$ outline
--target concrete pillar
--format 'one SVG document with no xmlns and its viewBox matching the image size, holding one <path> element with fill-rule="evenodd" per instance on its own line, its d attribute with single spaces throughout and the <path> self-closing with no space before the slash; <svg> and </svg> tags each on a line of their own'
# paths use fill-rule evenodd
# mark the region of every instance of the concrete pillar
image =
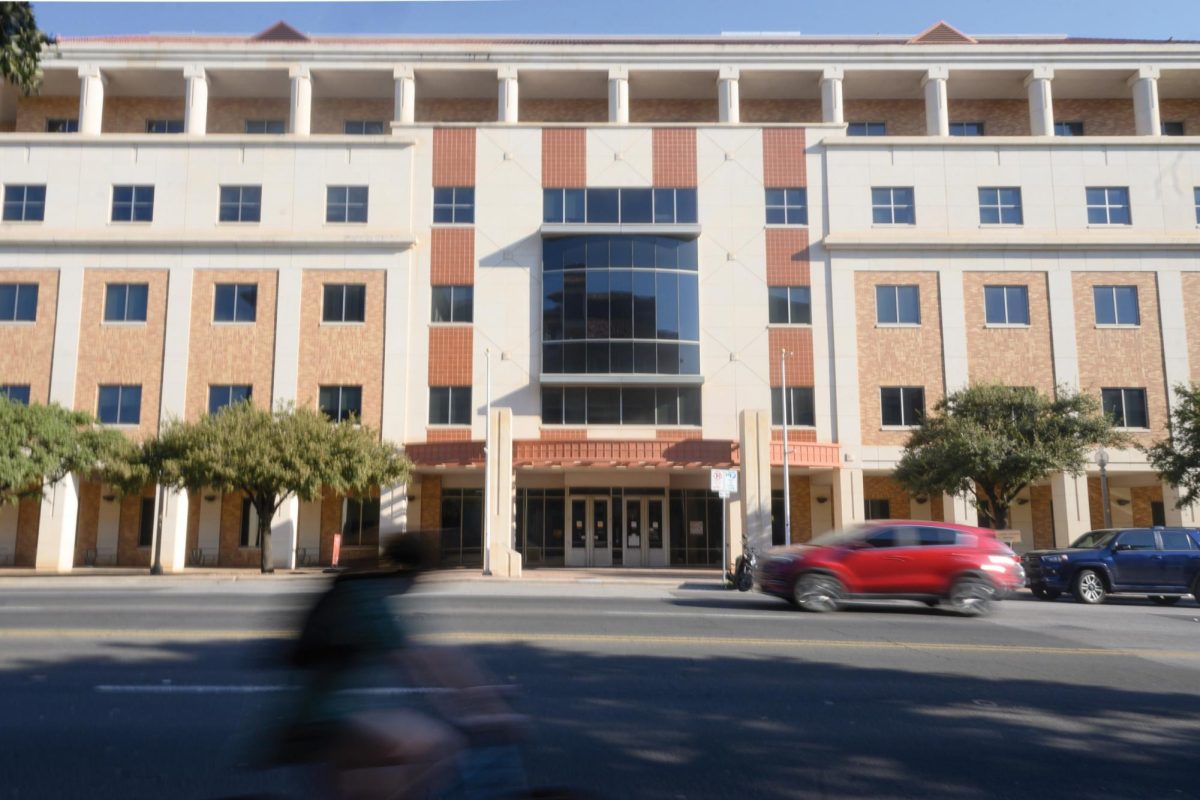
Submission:
<svg viewBox="0 0 1200 800">
<path fill-rule="evenodd" d="M 185 100 L 184 133 L 192 135 L 204 135 L 206 131 L 208 96 L 208 83 L 204 68 L 197 65 L 184 67 L 185 89 Z"/>
<path fill-rule="evenodd" d="M 1073 476 L 1065 473 L 1055 473 L 1050 479 L 1053 509 L 1055 540 L 1055 547 L 1066 547 L 1077 538 L 1090 530 L 1091 526 L 1089 499 L 1086 475 Z"/>
<path fill-rule="evenodd" d="M 162 376 L 162 392 L 160 406 L 160 429 L 171 418 L 184 418 L 186 411 L 186 400 L 192 296 L 193 271 L 190 266 L 173 266 L 169 269 Z"/>
<path fill-rule="evenodd" d="M 302 273 L 298 268 L 284 268 L 279 270 L 276 305 L 276 325 L 274 355 L 274 370 L 272 386 L 272 407 L 282 402 L 295 402 L 297 398 L 299 359 L 299 337 L 295 334 L 301 327 L 300 317 Z"/>
<path fill-rule="evenodd" d="M 1184 297 L 1181 271 L 1175 270 L 1159 270 L 1156 275 L 1160 311 L 1159 316 L 1162 340 L 1165 377 L 1167 390 L 1168 411 L 1176 409 L 1178 399 L 1173 387 L 1181 384 L 1186 385 L 1190 383 L 1190 367 L 1188 351 L 1187 322 L 1184 305 Z"/>
<path fill-rule="evenodd" d="M 1063 269 L 1054 269 L 1049 272 L 1047 276 L 1051 334 L 1052 356 L 1055 384 L 1079 391 L 1079 376 L 1072 277 L 1070 271 Z"/>
<path fill-rule="evenodd" d="M 81 81 L 80 94 L 79 133 L 89 135 L 96 135 L 101 134 L 106 80 L 98 66 L 84 66 L 79 68 L 78 75 Z"/>
<path fill-rule="evenodd" d="M 383 382 L 381 438 L 385 441 L 399 444 L 410 439 L 406 434 L 408 399 L 406 384 L 408 379 L 410 320 L 408 312 L 413 251 L 409 249 L 392 260 L 385 270 L 384 338 L 383 349 Z"/>
<path fill-rule="evenodd" d="M 294 66 L 288 71 L 291 82 L 289 132 L 299 136 L 309 136 L 311 131 L 312 84 L 310 69 L 305 66 Z"/>
<path fill-rule="evenodd" d="M 969 386 L 969 360 L 967 344 L 967 333 L 962 268 L 942 265 L 938 273 L 942 331 L 944 380 L 947 393 L 953 393 Z"/>
<path fill-rule="evenodd" d="M 865 520 L 863 473 L 861 469 L 853 468 L 841 468 L 834 471 L 833 497 L 834 507 L 834 529 L 843 529 Z"/>
<path fill-rule="evenodd" d="M 513 67 L 502 67 L 498 72 L 498 122 L 515 125 L 519 120 L 519 94 L 517 70 Z"/>
<path fill-rule="evenodd" d="M 382 550 L 385 540 L 405 532 L 407 528 L 408 494 L 408 484 L 402 483 L 381 488 L 380 495 L 380 544 Z"/>
<path fill-rule="evenodd" d="M 725 67 L 720 70 L 718 81 L 719 109 L 719 122 L 727 124 L 740 124 L 739 70 Z"/>
<path fill-rule="evenodd" d="M 299 511 L 300 503 L 297 497 L 293 495 L 281 504 L 271 521 L 272 565 L 278 569 L 296 569 L 296 551 L 299 538 Z"/>
<path fill-rule="evenodd" d="M 609 115 L 608 119 L 610 123 L 625 125 L 629 123 L 629 80 L 628 71 L 625 67 L 610 68 L 608 86 L 608 103 Z"/>
<path fill-rule="evenodd" d="M 189 496 L 186 491 L 167 490 L 164 494 L 165 500 L 162 525 L 162 542 L 160 554 L 161 564 L 165 573 L 178 573 L 184 571 L 186 559 Z"/>
<path fill-rule="evenodd" d="M 1135 128 L 1138 136 L 1162 136 L 1157 81 L 1160 70 L 1156 67 L 1142 67 L 1128 82 L 1132 88 L 1135 113 Z"/>
<path fill-rule="evenodd" d="M 929 70 L 922 81 L 926 105 L 927 135 L 934 136 L 949 136 L 949 118 L 947 92 L 948 70 L 940 66 Z"/>
<path fill-rule="evenodd" d="M 1054 136 L 1054 116 L 1052 96 L 1052 81 L 1054 73 L 1053 68 L 1042 66 L 1035 68 L 1024 81 L 1028 93 L 1030 132 L 1032 136 Z"/>
<path fill-rule="evenodd" d="M 943 514 L 946 522 L 974 526 L 979 526 L 977 508 L 964 496 L 943 494 Z"/>
<path fill-rule="evenodd" d="M 488 500 L 490 505 L 484 511 L 491 523 L 490 566 L 494 576 L 520 578 L 522 570 L 522 557 L 514 548 L 514 518 L 515 484 L 513 468 L 512 413 L 510 408 L 493 408 L 491 412 L 490 436 L 486 444 L 489 455 L 488 471 L 485 479 L 489 484 Z"/>
<path fill-rule="evenodd" d="M 63 573 L 70 572 L 74 563 L 76 534 L 79 503 L 79 478 L 74 475 L 68 475 L 56 484 L 45 487 L 40 512 L 37 546 L 35 558 L 35 570 L 41 572 Z"/>
<path fill-rule="evenodd" d="M 400 66 L 393 69 L 394 85 L 394 107 L 393 120 L 398 123 L 406 125 L 415 124 L 415 77 L 412 67 Z"/>
<path fill-rule="evenodd" d="M 824 70 L 821 83 L 822 119 L 823 123 L 844 124 L 843 88 L 844 73 L 841 67 L 831 67 Z"/>
<path fill-rule="evenodd" d="M 1165 524 L 1169 526 L 1192 527 L 1200 526 L 1200 509 L 1195 505 L 1185 506 L 1179 509 L 1176 505 L 1182 497 L 1179 488 L 1163 483 L 1163 493 L 1165 517 Z"/>
<path fill-rule="evenodd" d="M 834 413 L 833 435 L 842 448 L 843 457 L 860 457 L 859 450 L 861 443 L 860 390 L 857 354 L 857 336 L 856 295 L 853 268 L 830 263 L 827 269 L 829 280 L 830 308 L 837 309 L 838 313 L 830 315 L 828 325 L 833 357 Z"/>
<path fill-rule="evenodd" d="M 772 471 L 771 462 L 771 420 L 769 410 L 752 409 L 741 411 L 739 417 L 739 430 L 741 463 L 738 492 L 743 534 L 749 546 L 758 552 L 763 551 L 772 544 L 771 507 Z M 735 546 L 740 552 L 741 544 L 740 540 Z"/>
</svg>

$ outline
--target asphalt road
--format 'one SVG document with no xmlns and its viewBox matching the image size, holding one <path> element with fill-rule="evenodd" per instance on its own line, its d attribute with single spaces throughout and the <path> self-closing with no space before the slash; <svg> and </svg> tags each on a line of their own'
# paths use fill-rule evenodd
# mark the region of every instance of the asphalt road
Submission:
<svg viewBox="0 0 1200 800">
<path fill-rule="evenodd" d="M 675 584 L 476 582 L 439 581 L 405 597 L 396 609 L 412 631 L 430 642 L 467 646 L 500 683 L 518 687 L 514 703 L 535 721 L 526 756 L 535 782 L 589 789 L 597 797 L 698 798 L 1198 798 L 1200 789 L 1200 610 L 1191 599 L 1165 609 L 1139 599 L 1117 599 L 1100 608 L 1022 599 L 1007 601 L 988 619 L 964 619 L 911 603 L 860 604 L 838 614 L 808 615 L 761 596 L 718 591 L 705 579 Z M 114 579 L 110 588 L 69 578 L 56 581 L 0 579 L 0 796 L 18 798 L 213 798 L 268 791 L 282 797 L 311 797 L 312 775 L 301 769 L 259 769 L 253 764 L 273 721 L 286 714 L 295 681 L 276 660 L 321 580 Z"/>
</svg>

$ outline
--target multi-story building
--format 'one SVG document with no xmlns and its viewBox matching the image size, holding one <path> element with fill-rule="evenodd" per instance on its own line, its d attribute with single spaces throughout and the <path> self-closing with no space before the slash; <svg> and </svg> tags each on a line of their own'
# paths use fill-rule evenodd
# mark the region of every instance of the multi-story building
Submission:
<svg viewBox="0 0 1200 800">
<path fill-rule="evenodd" d="M 381 487 L 378 499 L 287 504 L 274 525 L 280 564 L 328 560 L 336 531 L 347 554 L 373 553 L 381 531 L 440 531 L 447 561 L 479 559 L 485 517 L 494 533 L 493 566 L 718 564 L 723 502 L 708 489 L 710 468 L 738 468 L 739 492 L 728 504 L 731 546 L 782 537 L 785 397 L 793 540 L 868 517 L 973 520 L 962 498 L 909 496 L 890 476 L 911 425 L 944 394 L 980 380 L 1096 394 L 1141 444 L 1164 436 L 1175 385 L 1200 375 L 1200 43 L 1034 37 L 969 37 L 942 23 L 914 37 L 468 38 L 306 37 L 282 24 L 255 37 L 112 37 L 65 39 L 46 57 L 40 95 L 0 94 L 0 390 L 20 399 L 78 407 L 140 438 L 173 417 L 194 418 L 235 400 L 319 406 L 335 416 L 353 413 L 407 450 L 417 469 L 408 486 Z M 0 509 L 0 560 L 53 571 L 87 563 L 148 564 L 155 490 L 130 498 L 76 475 L 19 506 Z M 164 566 L 256 564 L 251 510 L 242 498 L 204 492 L 165 500 Z M 1013 522 L 1027 547 L 1067 541 L 1103 519 L 1097 472 L 1054 476 L 1019 499 Z M 1110 454 L 1113 524 L 1193 521 L 1134 448 Z"/>
</svg>

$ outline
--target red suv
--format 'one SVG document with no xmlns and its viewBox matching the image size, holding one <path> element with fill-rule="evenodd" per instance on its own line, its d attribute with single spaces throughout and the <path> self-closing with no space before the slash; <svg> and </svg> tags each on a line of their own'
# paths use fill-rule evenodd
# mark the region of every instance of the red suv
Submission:
<svg viewBox="0 0 1200 800">
<path fill-rule="evenodd" d="M 771 549 L 759 562 L 754 581 L 761 592 L 783 598 L 805 610 L 823 612 L 837 609 L 842 600 L 860 598 L 912 599 L 934 606 L 944 602 L 950 609 L 967 616 L 988 613 L 992 601 L 1025 584 L 1024 571 L 1013 551 L 990 530 L 947 523 L 883 520 L 818 537 L 809 544 Z"/>
</svg>

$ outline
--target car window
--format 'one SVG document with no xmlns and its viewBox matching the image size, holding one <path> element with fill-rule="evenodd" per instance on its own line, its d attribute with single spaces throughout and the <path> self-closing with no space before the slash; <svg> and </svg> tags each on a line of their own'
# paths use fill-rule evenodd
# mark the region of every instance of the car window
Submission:
<svg viewBox="0 0 1200 800">
<path fill-rule="evenodd" d="M 871 547 L 876 548 L 890 548 L 898 546 L 898 531 L 894 528 L 885 528 L 867 536 L 864 541 Z"/>
<path fill-rule="evenodd" d="M 955 545 L 957 540 L 956 532 L 950 529 L 927 526 L 921 526 L 918 531 L 921 546 L 936 546 Z"/>
<path fill-rule="evenodd" d="M 1126 549 L 1143 550 L 1153 550 L 1157 549 L 1157 544 L 1153 532 L 1148 530 L 1138 530 L 1124 532 L 1117 541 L 1118 546 Z"/>
<path fill-rule="evenodd" d="M 1186 551 L 1194 549 L 1191 539 L 1186 532 L 1180 531 L 1160 531 L 1159 533 L 1162 543 L 1162 550 Z"/>
<path fill-rule="evenodd" d="M 1091 531 L 1078 538 L 1070 547 L 1080 549 L 1102 548 L 1106 546 L 1109 542 L 1118 532 L 1114 530 L 1098 530 Z"/>
</svg>

